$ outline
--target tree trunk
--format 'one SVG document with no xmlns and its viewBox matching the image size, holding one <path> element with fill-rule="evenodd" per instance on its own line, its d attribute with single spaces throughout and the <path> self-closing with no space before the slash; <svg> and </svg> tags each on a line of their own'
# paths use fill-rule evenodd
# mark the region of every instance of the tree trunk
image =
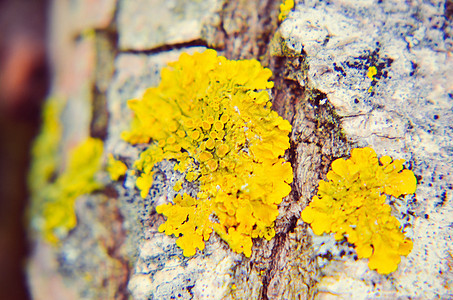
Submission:
<svg viewBox="0 0 453 300">
<path fill-rule="evenodd" d="M 308 299 L 331 295 L 363 297 L 380 289 L 393 296 L 414 296 L 413 292 L 395 290 L 390 279 L 367 269 L 363 275 L 349 275 L 347 270 L 363 270 L 351 244 L 343 243 L 324 253 L 313 245 L 313 235 L 299 216 L 316 193 L 319 180 L 324 179 L 334 158 L 347 157 L 352 147 L 372 145 L 380 155 L 388 152 L 395 156 L 404 151 L 416 174 L 425 177 L 432 169 L 422 165 L 433 156 L 413 141 L 423 130 L 414 110 L 404 110 L 389 104 L 396 96 L 384 85 L 386 72 L 394 72 L 392 87 L 405 81 L 402 69 L 390 66 L 397 56 L 388 42 L 392 37 L 376 38 L 385 50 L 372 52 L 369 44 L 356 46 L 357 36 L 350 37 L 334 24 L 367 33 L 368 27 L 362 28 L 355 23 L 359 17 L 347 17 L 323 4 L 299 3 L 285 22 L 278 19 L 280 1 L 268 0 L 147 1 L 138 0 L 68 1 L 53 2 L 50 50 L 54 73 L 52 92 L 48 101 L 53 103 L 62 131 L 53 154 L 34 153 L 36 162 L 45 154 L 55 167 L 42 189 L 35 189 L 30 210 L 30 229 L 34 250 L 27 265 L 32 297 L 39 299 Z M 294 174 L 291 193 L 283 199 L 275 225 L 276 236 L 270 240 L 254 239 L 251 258 L 234 252 L 213 232 L 204 250 L 191 257 L 185 257 L 173 238 L 157 231 L 165 218 L 156 212 L 156 205 L 167 202 L 177 175 L 170 160 L 159 163 L 149 196 L 143 199 L 135 185 L 133 164 L 143 149 L 121 140 L 121 132 L 128 129 L 133 116 L 126 101 L 141 96 L 146 88 L 159 84 L 161 69 L 185 52 L 202 51 L 211 47 L 230 60 L 256 59 L 273 72 L 272 108 L 292 125 L 289 148 L 284 157 L 291 163 Z M 102 157 L 105 163 L 110 153 L 130 167 L 125 177 L 113 182 L 103 168 L 95 176 L 102 186 L 77 197 L 74 203 L 76 225 L 57 235 L 57 241 L 51 244 L 43 237 L 40 210 L 47 198 L 45 186 L 53 186 L 65 171 L 71 151 L 90 136 L 104 141 Z M 407 207 L 406 214 L 414 214 L 408 226 L 414 227 L 413 242 L 417 245 L 417 237 L 423 234 L 427 204 Z M 423 259 L 416 246 L 415 252 L 392 279 L 398 283 L 407 273 L 418 279 L 408 267 Z M 442 296 L 451 282 L 451 267 L 449 275 L 438 275 L 435 281 L 445 283 L 444 288 L 423 286 L 415 293 L 428 291 Z M 356 293 L 327 285 L 321 278 L 329 278 L 345 283 L 350 278 L 355 286 L 366 286 Z M 330 17 L 337 23 L 324 26 L 306 21 L 308 11 Z M 379 79 L 366 80 L 366 68 L 373 65 L 381 66 Z M 446 177 L 451 179 L 449 157 L 438 163 Z M 421 195 L 428 197 L 434 190 L 426 180 Z M 451 13 L 442 17 L 448 32 L 451 27 Z M 452 262 L 447 250 L 452 245 L 443 247 L 445 260 Z M 440 94 L 450 89 L 442 78 Z M 440 268 L 446 274 L 447 264 L 439 262 Z M 422 28 L 427 17 L 413 26 Z M 431 110 L 422 106 L 419 111 L 429 114 Z M 431 72 L 432 81 L 442 76 Z M 323 244 L 336 244 L 332 237 Z M 442 64 L 452 66 L 451 58 Z M 451 105 L 451 98 L 440 104 Z M 446 242 L 446 237 L 437 237 L 438 241 Z M 325 76 L 337 76 L 333 82 Z M 445 147 L 451 151 L 451 139 Z M 429 265 L 423 270 L 432 270 L 435 266 Z M 376 13 L 371 20 L 380 19 Z M 452 137 L 449 130 L 444 137 Z M 433 214 L 442 212 L 433 208 Z M 451 48 L 444 55 L 451 55 Z M 415 4 L 407 9 L 415 10 Z M 405 90 L 411 97 L 413 92 Z"/>
</svg>

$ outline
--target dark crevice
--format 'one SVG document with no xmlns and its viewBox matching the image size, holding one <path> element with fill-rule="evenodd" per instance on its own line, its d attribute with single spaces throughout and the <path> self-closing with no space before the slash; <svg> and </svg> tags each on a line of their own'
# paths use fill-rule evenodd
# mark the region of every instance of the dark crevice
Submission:
<svg viewBox="0 0 453 300">
<path fill-rule="evenodd" d="M 444 14 L 447 19 L 451 21 L 453 21 L 453 0 L 447 0 L 445 1 L 444 10 Z"/>
<path fill-rule="evenodd" d="M 308 204 L 311 198 L 316 192 L 317 182 L 324 177 L 328 170 L 331 162 L 336 158 L 343 156 L 349 150 L 349 144 L 341 129 L 340 118 L 336 114 L 332 105 L 328 102 L 327 95 L 317 90 L 310 88 L 307 74 L 308 66 L 306 62 L 304 53 L 298 55 L 286 49 L 285 54 L 270 58 L 270 67 L 273 72 L 275 85 L 273 92 L 273 108 L 284 118 L 290 121 L 293 127 L 290 141 L 291 145 L 287 153 L 287 157 L 292 166 L 295 173 L 291 193 L 284 202 L 291 203 L 299 203 L 302 209 Z M 286 220 L 277 225 L 279 234 L 272 250 L 271 260 L 263 280 L 262 299 L 277 299 L 279 291 L 275 291 L 273 278 L 278 281 L 281 268 L 282 255 L 290 256 L 283 247 L 289 247 L 285 243 L 296 229 L 297 221 L 301 215 L 290 215 L 280 216 Z M 316 271 L 312 271 L 316 262 L 309 258 L 299 267 L 307 272 L 299 274 L 308 288 L 305 297 L 310 298 L 315 294 L 315 275 Z M 299 226 L 297 230 L 301 238 L 298 242 L 302 243 L 300 253 L 302 255 L 309 255 L 311 241 L 307 237 L 306 226 Z M 311 149 L 314 145 L 316 150 L 310 162 L 304 162 L 305 166 L 299 166 L 304 160 L 304 153 L 299 149 Z M 299 178 L 298 169 L 301 167 L 313 171 L 312 179 Z M 301 86 L 298 82 L 304 82 L 306 86 Z M 312 191 L 307 195 L 302 191 Z M 285 257 L 286 261 L 291 258 Z"/>
<path fill-rule="evenodd" d="M 119 226 L 119 232 L 115 232 L 115 236 L 111 239 L 114 241 L 114 244 L 110 246 L 106 246 L 108 255 L 119 262 L 121 267 L 123 271 L 120 276 L 122 276 L 121 280 L 116 280 L 119 284 L 116 289 L 115 295 L 115 299 L 125 300 L 129 299 L 129 292 L 127 286 L 132 270 L 130 269 L 129 262 L 124 256 L 121 252 L 121 247 L 125 242 L 127 234 L 123 227 L 124 226 Z M 121 214 L 117 208 L 114 213 L 117 216 L 114 220 L 116 224 L 124 224 L 124 218 Z"/>
<path fill-rule="evenodd" d="M 223 3 L 221 11 L 219 13 L 220 18 L 220 22 L 218 28 L 217 28 L 220 32 L 220 36 L 224 37 L 223 38 L 222 40 L 228 40 L 229 38 L 228 32 L 226 30 L 224 24 L 225 16 L 225 12 L 228 6 L 228 0 L 227 0 Z M 223 50 L 225 46 L 224 43 L 222 43 L 220 48 Z M 211 44 L 210 46 L 212 47 L 213 45 Z"/>
<path fill-rule="evenodd" d="M 114 61 L 117 54 L 117 48 L 118 36 L 114 24 L 111 24 L 109 28 L 102 30 L 99 29 L 95 30 L 95 45 L 96 51 L 95 68 L 96 72 L 92 89 L 92 106 L 90 126 L 90 134 L 92 137 L 99 138 L 103 140 L 107 139 L 109 115 L 107 105 L 107 89 L 112 77 L 114 73 Z"/>
<path fill-rule="evenodd" d="M 115 184 L 108 184 L 110 185 L 105 186 L 103 190 L 102 189 L 102 193 L 110 199 L 118 199 L 119 195 L 119 194 L 114 185 Z"/>
<path fill-rule="evenodd" d="M 277 260 L 273 258 L 270 262 L 269 268 L 266 270 L 266 274 L 264 275 L 262 280 L 263 286 L 261 297 L 261 299 L 266 300 L 268 300 L 269 285 L 271 281 L 273 276 L 274 276 L 278 269 Z M 272 252 L 271 257 L 274 258 L 278 257 L 280 253 L 282 248 L 285 244 L 285 240 L 287 239 L 287 234 L 285 233 L 281 233 L 283 234 L 278 234 L 274 237 L 275 241 L 275 244 L 272 250 Z"/>
<path fill-rule="evenodd" d="M 286 228 L 288 228 L 288 232 L 294 232 L 295 227 L 296 229 L 298 218 L 294 216 L 291 218 L 290 219 L 289 226 Z"/>
<path fill-rule="evenodd" d="M 292 140 L 290 138 L 290 147 L 288 150 L 288 160 L 291 164 L 291 165 L 294 171 L 295 170 L 297 166 L 297 157 L 298 157 L 296 149 L 296 143 Z M 295 185 L 296 185 L 296 180 L 294 180 L 291 184 L 291 190 L 290 197 L 293 199 L 300 199 L 301 195 L 300 195 L 298 190 Z"/>
<path fill-rule="evenodd" d="M 92 90 L 93 99 L 92 106 L 92 116 L 90 124 L 90 136 L 101 139 L 106 140 L 108 132 L 108 122 L 109 116 L 107 106 L 106 94 L 101 92 L 95 85 Z"/>
<path fill-rule="evenodd" d="M 194 47 L 208 47 L 208 45 L 204 40 L 200 39 L 196 39 L 196 40 L 180 43 L 170 44 L 166 44 L 155 48 L 149 49 L 139 50 L 133 49 L 121 50 L 120 53 L 137 54 L 143 54 L 147 55 L 158 54 L 164 52 L 172 51 L 175 50 L 179 50 Z"/>
</svg>

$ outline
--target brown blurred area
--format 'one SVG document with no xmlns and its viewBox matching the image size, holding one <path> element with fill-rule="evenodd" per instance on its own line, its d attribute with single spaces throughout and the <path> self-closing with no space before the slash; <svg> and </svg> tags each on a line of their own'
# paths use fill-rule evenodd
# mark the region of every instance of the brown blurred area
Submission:
<svg viewBox="0 0 453 300">
<path fill-rule="evenodd" d="M 27 245 L 24 214 L 28 196 L 26 182 L 26 178 L 29 162 L 29 154 L 32 141 L 39 129 L 41 104 L 46 96 L 49 86 L 49 70 L 46 57 L 46 28 L 48 0 L 0 0 L 0 299 L 30 299 L 26 284 L 24 268 L 27 251 Z"/>
</svg>

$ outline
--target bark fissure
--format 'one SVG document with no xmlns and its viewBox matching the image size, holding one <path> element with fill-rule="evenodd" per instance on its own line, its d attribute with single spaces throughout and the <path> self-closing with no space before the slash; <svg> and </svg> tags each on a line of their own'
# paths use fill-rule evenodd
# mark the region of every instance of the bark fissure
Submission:
<svg viewBox="0 0 453 300">
<path fill-rule="evenodd" d="M 323 95 L 316 91 L 307 89 L 299 84 L 301 76 L 306 81 L 306 66 L 304 53 L 298 55 L 292 54 L 288 55 L 272 56 L 274 38 L 274 34 L 278 34 L 278 1 L 258 1 L 253 3 L 237 0 L 238 1 L 226 1 L 220 14 L 220 21 L 207 43 L 222 49 L 225 56 L 231 59 L 255 58 L 271 68 L 274 75 L 273 108 L 293 125 L 293 132 L 291 136 L 291 147 L 286 154 L 294 169 L 294 180 L 291 194 L 284 199 L 280 207 L 280 214 L 275 224 L 276 236 L 270 241 L 258 240 L 254 241 L 254 253 L 249 263 L 262 278 L 261 299 L 272 299 L 293 298 L 310 299 L 315 295 L 316 266 L 312 253 L 310 238 L 304 225 L 297 225 L 301 210 L 307 205 L 314 194 L 318 180 L 322 177 L 334 154 L 330 155 L 334 146 L 331 140 L 338 136 L 339 131 L 334 129 L 339 123 L 327 121 L 335 118 L 330 107 L 320 105 Z M 321 130 L 326 130 L 335 134 L 317 134 Z M 281 39 L 278 43 L 285 43 Z"/>
</svg>

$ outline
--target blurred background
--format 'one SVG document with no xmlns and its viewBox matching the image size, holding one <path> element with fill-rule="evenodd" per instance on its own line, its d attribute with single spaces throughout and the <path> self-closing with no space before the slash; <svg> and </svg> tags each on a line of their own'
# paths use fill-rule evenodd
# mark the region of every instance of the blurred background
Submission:
<svg viewBox="0 0 453 300">
<path fill-rule="evenodd" d="M 49 69 L 46 56 L 46 40 L 48 4 L 49 0 L 0 0 L 0 299 L 29 299 L 24 272 L 24 266 L 27 253 L 27 245 L 24 214 L 28 196 L 26 182 L 26 178 L 29 162 L 29 153 L 31 144 L 39 129 L 40 119 L 40 107 L 47 94 L 49 86 Z"/>
</svg>

